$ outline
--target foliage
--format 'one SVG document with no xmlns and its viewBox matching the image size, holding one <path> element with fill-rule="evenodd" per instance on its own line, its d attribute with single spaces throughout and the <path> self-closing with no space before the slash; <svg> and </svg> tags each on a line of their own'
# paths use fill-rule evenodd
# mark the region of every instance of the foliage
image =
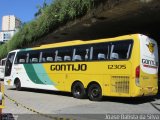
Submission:
<svg viewBox="0 0 160 120">
<path fill-rule="evenodd" d="M 44 1 L 42 6 L 39 5 L 37 6 L 38 10 L 34 15 L 36 17 L 40 16 L 45 8 L 48 6 L 46 2 L 46 0 Z"/>
<path fill-rule="evenodd" d="M 4 58 L 4 56 L 6 56 L 8 52 L 7 51 L 7 44 L 2 44 L 4 45 L 0 45 L 0 58 Z"/>
<path fill-rule="evenodd" d="M 61 26 L 66 24 L 69 21 L 71 21 L 83 16 L 91 9 L 93 8 L 95 4 L 102 3 L 100 2 L 104 0 L 53 0 L 53 1 L 50 5 L 46 5 L 45 1 L 43 7 L 40 8 L 40 12 L 34 20 L 28 23 L 26 23 L 20 28 L 19 32 L 15 34 L 13 38 L 7 43 L 1 46 L 0 47 L 0 58 L 2 58 L 6 56 L 7 52 L 11 51 L 12 50 L 22 48 L 27 45 L 31 44 L 33 42 L 37 41 L 42 37 L 46 35 Z"/>
</svg>

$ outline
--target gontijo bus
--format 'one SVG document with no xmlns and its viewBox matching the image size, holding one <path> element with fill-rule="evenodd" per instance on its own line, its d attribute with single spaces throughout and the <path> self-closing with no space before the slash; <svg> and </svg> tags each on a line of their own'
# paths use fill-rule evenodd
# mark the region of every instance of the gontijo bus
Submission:
<svg viewBox="0 0 160 120">
<path fill-rule="evenodd" d="M 90 100 L 96 101 L 101 100 L 103 96 L 112 96 L 129 97 L 146 96 L 155 95 L 158 89 L 157 85 L 158 81 L 157 72 L 158 74 L 158 54 L 157 43 L 152 39 L 144 35 L 140 34 L 132 34 L 113 38 L 84 41 L 79 40 L 59 43 L 44 45 L 37 47 L 25 49 L 14 50 L 9 53 L 6 61 L 5 72 L 5 80 L 4 78 L 5 85 L 15 86 L 17 90 L 21 90 L 22 87 L 33 88 L 71 92 L 75 98 L 83 98 L 87 95 Z"/>
</svg>

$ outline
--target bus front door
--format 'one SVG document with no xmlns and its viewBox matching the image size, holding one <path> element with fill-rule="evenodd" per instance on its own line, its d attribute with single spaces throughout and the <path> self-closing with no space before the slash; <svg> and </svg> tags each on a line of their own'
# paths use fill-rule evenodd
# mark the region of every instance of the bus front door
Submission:
<svg viewBox="0 0 160 120">
<path fill-rule="evenodd" d="M 6 61 L 5 72 L 5 77 L 8 76 L 12 75 L 11 74 L 12 67 L 15 55 L 15 52 L 11 53 L 9 53 L 9 54 Z"/>
</svg>

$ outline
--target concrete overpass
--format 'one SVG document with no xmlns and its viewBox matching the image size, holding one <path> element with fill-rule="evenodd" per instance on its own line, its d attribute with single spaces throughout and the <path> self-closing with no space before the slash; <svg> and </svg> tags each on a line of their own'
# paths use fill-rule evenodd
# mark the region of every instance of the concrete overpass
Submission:
<svg viewBox="0 0 160 120">
<path fill-rule="evenodd" d="M 102 3 L 99 5 L 94 9 L 88 12 L 88 14 L 81 18 L 70 22 L 56 30 L 46 36 L 43 37 L 38 44 L 43 44 L 57 42 L 69 40 L 73 40 L 77 39 L 86 40 L 96 39 L 103 38 L 113 37 L 126 34 L 136 33 L 140 33 L 148 35 L 155 39 L 160 43 L 160 0 L 102 0 Z"/>
</svg>

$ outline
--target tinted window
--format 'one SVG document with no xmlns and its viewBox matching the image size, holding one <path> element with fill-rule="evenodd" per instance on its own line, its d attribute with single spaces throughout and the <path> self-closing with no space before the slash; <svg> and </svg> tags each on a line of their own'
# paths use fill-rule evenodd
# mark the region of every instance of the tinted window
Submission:
<svg viewBox="0 0 160 120">
<path fill-rule="evenodd" d="M 18 52 L 15 60 L 15 63 L 21 64 L 22 62 L 22 64 L 28 62 L 26 61 L 27 59 L 27 52 Z"/>
<path fill-rule="evenodd" d="M 82 46 L 75 46 L 73 50 L 73 56 L 72 60 L 75 61 L 84 61 L 91 60 L 92 56 L 90 55 L 91 53 L 91 47 L 88 46 L 90 45 L 86 45 Z"/>
<path fill-rule="evenodd" d="M 40 55 L 40 51 L 30 51 L 29 54 L 29 63 L 38 63 L 39 61 Z"/>
<path fill-rule="evenodd" d="M 99 43 L 101 44 L 97 44 L 93 45 L 93 60 L 104 60 L 108 59 L 109 55 L 109 47 L 108 43 Z"/>
<path fill-rule="evenodd" d="M 55 51 L 52 49 L 48 49 L 46 50 L 42 50 L 41 54 L 42 56 L 43 57 L 39 57 L 41 58 L 40 62 L 53 62 L 55 58 Z"/>
<path fill-rule="evenodd" d="M 41 50 L 26 51 L 22 52 L 18 52 L 16 60 L 15 64 L 16 63 L 36 63 L 40 62 L 45 63 L 53 62 L 68 61 L 85 61 L 98 60 L 96 61 L 103 60 L 121 60 L 129 59 L 129 57 L 130 57 L 133 44 L 133 41 L 131 40 L 123 40 L 125 41 L 107 42 L 103 43 L 91 44 L 75 46 L 65 47 L 57 48 L 53 48 Z"/>
<path fill-rule="evenodd" d="M 65 47 L 63 48 L 59 48 L 55 50 L 55 61 L 71 61 L 72 59 L 73 54 L 73 50 L 72 47 Z"/>
<path fill-rule="evenodd" d="M 129 59 L 131 53 L 131 49 L 132 47 L 133 41 L 129 40 L 125 41 L 113 42 L 111 44 L 111 50 L 110 59 Z"/>
</svg>

